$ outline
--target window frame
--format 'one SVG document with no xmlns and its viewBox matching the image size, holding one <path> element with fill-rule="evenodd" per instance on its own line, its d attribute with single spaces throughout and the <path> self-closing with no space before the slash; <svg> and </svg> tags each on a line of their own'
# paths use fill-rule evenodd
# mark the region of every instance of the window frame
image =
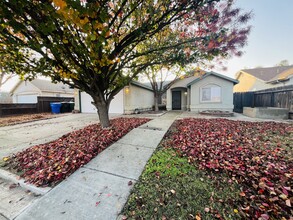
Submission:
<svg viewBox="0 0 293 220">
<path fill-rule="evenodd" d="M 200 88 L 200 103 L 221 103 L 222 101 L 222 87 L 216 84 L 207 84 L 201 87 Z M 220 94 L 219 101 L 213 100 L 212 93 L 212 88 L 219 88 L 220 90 Z M 203 93 L 204 95 L 203 90 L 206 89 L 210 89 L 210 100 L 203 100 Z"/>
</svg>

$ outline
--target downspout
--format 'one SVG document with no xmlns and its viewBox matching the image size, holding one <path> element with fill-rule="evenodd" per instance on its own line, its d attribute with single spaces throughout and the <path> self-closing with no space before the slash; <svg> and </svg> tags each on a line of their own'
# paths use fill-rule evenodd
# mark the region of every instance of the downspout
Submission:
<svg viewBox="0 0 293 220">
<path fill-rule="evenodd" d="M 82 112 L 81 101 L 81 94 L 80 90 L 78 90 L 79 92 L 79 108 L 80 114 Z"/>
</svg>

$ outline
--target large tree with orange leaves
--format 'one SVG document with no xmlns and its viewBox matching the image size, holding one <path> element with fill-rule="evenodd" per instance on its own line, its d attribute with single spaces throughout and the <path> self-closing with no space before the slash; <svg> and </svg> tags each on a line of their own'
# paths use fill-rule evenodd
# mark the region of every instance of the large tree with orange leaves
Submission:
<svg viewBox="0 0 293 220">
<path fill-rule="evenodd" d="M 33 78 L 37 73 L 51 77 L 52 81 L 60 81 L 87 92 L 93 99 L 93 104 L 97 107 L 100 120 L 103 127 L 109 127 L 108 109 L 112 99 L 120 90 L 143 70 L 152 65 L 182 61 L 186 56 L 191 57 L 190 50 L 187 44 L 196 39 L 191 37 L 185 37 L 192 33 L 187 30 L 180 30 L 179 36 L 161 47 L 145 47 L 144 42 L 153 38 L 157 34 L 167 30 L 171 31 L 177 25 L 185 21 L 185 27 L 193 27 L 192 18 L 199 16 L 209 16 L 199 14 L 200 9 L 219 1 L 218 0 L 92 0 L 6 0 L 0 2 L 0 45 L 1 56 L 8 54 L 17 55 L 17 64 L 13 59 L 4 61 L 4 66 L 9 66 L 12 70 L 26 78 Z M 148 59 L 165 50 L 167 55 L 162 59 Z M 210 48 L 215 46 L 215 42 L 211 40 Z"/>
</svg>

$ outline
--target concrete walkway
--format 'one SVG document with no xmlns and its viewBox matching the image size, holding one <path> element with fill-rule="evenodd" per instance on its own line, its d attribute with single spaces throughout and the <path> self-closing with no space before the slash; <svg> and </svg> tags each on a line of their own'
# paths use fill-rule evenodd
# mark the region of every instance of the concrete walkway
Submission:
<svg viewBox="0 0 293 220">
<path fill-rule="evenodd" d="M 169 112 L 164 115 L 153 120 L 133 130 L 117 142 L 112 145 L 100 154 L 89 163 L 78 170 L 67 179 L 58 185 L 36 201 L 16 217 L 17 220 L 24 219 L 31 220 L 35 219 L 50 220 L 61 220 L 71 219 L 86 220 L 91 219 L 100 220 L 112 220 L 117 219 L 128 197 L 133 186 L 141 174 L 144 168 L 146 163 L 162 139 L 169 127 L 181 112 Z"/>
</svg>

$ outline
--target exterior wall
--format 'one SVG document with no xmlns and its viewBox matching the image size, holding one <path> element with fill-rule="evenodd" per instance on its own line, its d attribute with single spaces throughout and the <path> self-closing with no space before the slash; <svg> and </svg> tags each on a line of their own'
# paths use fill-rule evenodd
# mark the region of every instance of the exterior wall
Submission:
<svg viewBox="0 0 293 220">
<path fill-rule="evenodd" d="M 8 92 L 0 92 L 0 103 L 12 103 L 13 101 L 12 97 L 11 96 Z"/>
<path fill-rule="evenodd" d="M 125 99 L 124 106 L 124 112 L 125 114 L 129 114 L 134 113 L 135 109 L 137 109 L 141 111 L 146 110 L 151 110 L 154 104 L 154 95 L 152 91 L 150 90 L 144 89 L 132 84 L 128 85 L 130 86 L 124 89 L 124 101 Z"/>
<path fill-rule="evenodd" d="M 54 92 L 43 92 L 42 91 L 41 96 L 58 97 L 72 97 L 73 99 L 74 95 L 73 93 L 68 93 Z"/>
<path fill-rule="evenodd" d="M 166 108 L 168 111 L 172 110 L 172 94 L 171 89 L 168 89 L 166 93 Z"/>
<path fill-rule="evenodd" d="M 233 111 L 233 86 L 234 86 L 233 82 L 228 81 L 224 79 L 211 75 L 191 85 L 190 90 L 190 111 L 194 111 L 197 112 L 205 110 L 218 110 L 229 111 Z M 200 92 L 201 88 L 209 84 L 216 85 L 221 87 L 221 101 L 219 102 L 201 102 L 200 97 Z"/>
<path fill-rule="evenodd" d="M 267 83 L 249 74 L 242 72 L 241 71 L 239 78 L 238 77 L 239 82 L 238 84 L 234 86 L 233 92 L 240 92 L 255 91 L 272 88 L 277 86 L 271 84 L 267 84 Z"/>
<path fill-rule="evenodd" d="M 28 81 L 22 81 L 13 92 L 13 97 L 12 95 L 13 101 L 13 103 L 37 103 L 37 96 L 41 96 L 58 97 L 74 97 L 74 94 L 72 93 L 64 93 L 56 91 L 57 92 L 53 92 L 47 91 L 49 92 L 43 92 L 31 83 Z"/>
<path fill-rule="evenodd" d="M 13 103 L 37 103 L 37 96 L 40 95 L 41 95 L 41 91 L 29 82 L 21 82 L 15 90 L 14 90 L 12 98 L 13 98 Z"/>
</svg>

